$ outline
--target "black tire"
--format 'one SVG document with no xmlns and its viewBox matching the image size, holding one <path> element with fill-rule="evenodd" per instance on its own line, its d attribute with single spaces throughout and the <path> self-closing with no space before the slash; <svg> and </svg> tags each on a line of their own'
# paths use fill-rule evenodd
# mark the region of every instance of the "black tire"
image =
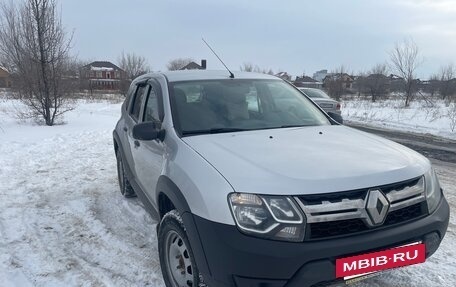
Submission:
<svg viewBox="0 0 456 287">
<path fill-rule="evenodd" d="M 131 185 L 130 184 L 125 172 L 125 170 L 122 157 L 119 151 L 116 151 L 118 180 L 120 191 L 123 196 L 127 198 L 135 197 L 136 195 Z"/>
<path fill-rule="evenodd" d="M 185 229 L 181 216 L 176 210 L 172 210 L 165 215 L 160 223 L 158 234 L 158 242 L 160 263 L 164 281 L 167 287 L 198 287 L 205 286 L 199 273 Z"/>
</svg>

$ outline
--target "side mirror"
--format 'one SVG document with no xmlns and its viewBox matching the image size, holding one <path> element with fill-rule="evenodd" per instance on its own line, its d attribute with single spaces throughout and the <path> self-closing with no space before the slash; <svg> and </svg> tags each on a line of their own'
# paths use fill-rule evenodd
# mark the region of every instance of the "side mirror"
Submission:
<svg viewBox="0 0 456 287">
<path fill-rule="evenodd" d="M 328 115 L 335 121 L 340 124 L 343 124 L 343 119 L 341 115 L 337 113 L 332 112 L 328 112 Z"/>
<path fill-rule="evenodd" d="M 161 129 L 158 129 L 156 123 L 152 122 L 146 122 L 137 124 L 133 127 L 132 134 L 133 138 L 137 140 L 149 141 L 154 140 L 158 140 L 163 141 L 165 136 L 165 130 Z"/>
</svg>

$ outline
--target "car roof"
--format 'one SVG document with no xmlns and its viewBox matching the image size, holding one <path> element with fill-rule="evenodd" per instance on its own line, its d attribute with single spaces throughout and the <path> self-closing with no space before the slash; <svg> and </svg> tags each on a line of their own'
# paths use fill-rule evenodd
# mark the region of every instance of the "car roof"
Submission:
<svg viewBox="0 0 456 287">
<path fill-rule="evenodd" d="M 169 82 L 191 81 L 200 80 L 209 80 L 230 79 L 230 75 L 228 71 L 224 70 L 185 70 L 181 71 L 171 71 L 152 73 L 146 74 L 135 80 L 136 81 L 141 79 L 154 77 L 161 76 L 165 76 Z M 237 71 L 232 71 L 236 79 L 269 79 L 276 80 L 281 79 L 271 75 L 260 73 Z"/>
</svg>

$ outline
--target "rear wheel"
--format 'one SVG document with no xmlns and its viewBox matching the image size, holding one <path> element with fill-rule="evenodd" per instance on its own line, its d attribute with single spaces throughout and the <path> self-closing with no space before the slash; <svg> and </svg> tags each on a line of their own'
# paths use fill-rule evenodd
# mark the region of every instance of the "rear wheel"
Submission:
<svg viewBox="0 0 456 287">
<path fill-rule="evenodd" d="M 183 222 L 179 214 L 176 210 L 172 210 L 164 216 L 160 224 L 158 236 L 160 261 L 163 277 L 167 287 L 193 287 L 204 286 L 200 277 L 188 239 Z"/>
<path fill-rule="evenodd" d="M 137 196 L 136 195 L 133 189 L 130 184 L 126 175 L 122 157 L 119 151 L 116 152 L 117 164 L 117 168 L 119 187 L 122 195 L 128 198 L 133 197 Z"/>
</svg>

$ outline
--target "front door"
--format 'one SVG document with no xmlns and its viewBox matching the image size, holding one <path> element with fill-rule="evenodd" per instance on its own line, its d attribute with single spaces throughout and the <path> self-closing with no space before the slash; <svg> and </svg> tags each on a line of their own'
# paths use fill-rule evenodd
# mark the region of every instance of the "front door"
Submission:
<svg viewBox="0 0 456 287">
<path fill-rule="evenodd" d="M 140 141 L 136 140 L 133 144 L 133 156 L 135 164 L 135 172 L 136 172 L 139 185 L 149 198 L 149 200 L 155 204 L 156 197 L 155 194 L 155 189 L 160 175 L 161 175 L 164 163 L 164 156 L 165 146 L 163 142 L 159 140 L 145 141 Z M 157 128 L 160 129 L 162 124 L 163 116 L 163 110 L 161 96 L 161 91 L 159 83 L 154 80 L 149 80 L 145 92 L 145 100 L 139 122 L 154 122 Z"/>
</svg>

